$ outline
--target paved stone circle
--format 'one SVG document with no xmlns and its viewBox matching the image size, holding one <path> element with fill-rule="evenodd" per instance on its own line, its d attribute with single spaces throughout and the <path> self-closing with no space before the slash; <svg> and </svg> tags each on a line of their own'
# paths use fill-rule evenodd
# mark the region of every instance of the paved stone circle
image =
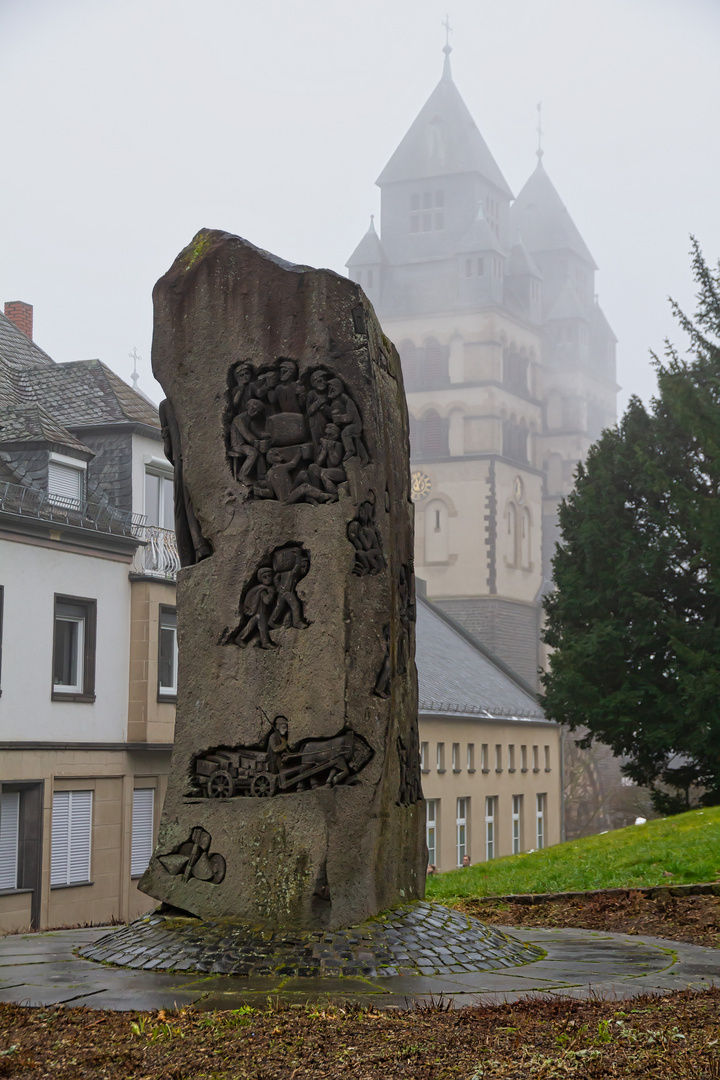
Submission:
<svg viewBox="0 0 720 1080">
<path fill-rule="evenodd" d="M 154 912 L 109 933 L 77 951 L 84 958 L 136 969 L 225 974 L 239 976 L 283 975 L 319 978 L 346 976 L 378 978 L 405 975 L 431 976 L 496 970 L 532 963 L 544 957 L 542 949 L 440 904 L 420 901 L 398 907 L 348 930 L 299 932 L 273 931 L 226 921 L 211 922 Z"/>
</svg>

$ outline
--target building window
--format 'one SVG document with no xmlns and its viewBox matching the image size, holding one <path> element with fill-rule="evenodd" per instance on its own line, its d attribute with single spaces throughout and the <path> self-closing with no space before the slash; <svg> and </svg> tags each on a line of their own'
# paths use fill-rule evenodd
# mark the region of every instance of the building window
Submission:
<svg viewBox="0 0 720 1080">
<path fill-rule="evenodd" d="M 424 512 L 425 530 L 425 540 L 424 547 L 425 563 L 447 563 L 449 558 L 449 532 L 448 521 L 449 515 L 447 505 L 441 500 L 433 500 L 427 506 Z"/>
<path fill-rule="evenodd" d="M 489 749 L 488 744 L 481 744 L 481 769 L 483 773 L 489 772 Z"/>
<path fill-rule="evenodd" d="M 411 195 L 410 206 L 410 233 L 434 231 L 438 231 L 444 229 L 444 191 L 425 191 L 421 193 L 416 192 Z"/>
<path fill-rule="evenodd" d="M 544 745 L 544 768 L 546 772 L 551 771 L 551 754 L 549 745 Z"/>
<path fill-rule="evenodd" d="M 508 749 L 508 772 L 513 773 L 516 771 L 515 764 L 515 744 L 509 744 Z"/>
<path fill-rule="evenodd" d="M 522 744 L 520 749 L 521 753 L 521 772 L 526 773 L 528 769 L 527 746 Z"/>
<path fill-rule="evenodd" d="M 546 794 L 540 792 L 536 797 L 536 848 L 539 850 L 545 847 L 545 827 L 546 805 Z"/>
<path fill-rule="evenodd" d="M 85 500 L 85 486 L 86 466 L 84 462 L 61 455 L 51 453 L 48 465 L 48 496 L 51 504 L 72 509 L 78 509 Z"/>
<path fill-rule="evenodd" d="M 94 701 L 96 614 L 96 601 L 55 595 L 52 698 Z"/>
<path fill-rule="evenodd" d="M 533 772 L 535 773 L 539 772 L 539 747 L 535 745 L 532 748 Z"/>
<path fill-rule="evenodd" d="M 503 771 L 502 746 L 501 744 L 496 744 L 495 749 L 495 771 L 499 773 Z"/>
<path fill-rule="evenodd" d="M 437 866 L 438 862 L 438 837 L 437 832 L 439 800 L 429 798 L 426 802 L 426 842 L 428 850 L 428 865 Z"/>
<path fill-rule="evenodd" d="M 523 795 L 512 795 L 512 853 L 517 854 L 521 852 L 522 848 L 522 817 Z"/>
<path fill-rule="evenodd" d="M 488 861 L 494 858 L 497 854 L 496 845 L 496 817 L 497 797 L 486 797 L 485 802 L 485 854 Z"/>
<path fill-rule="evenodd" d="M 461 772 L 460 759 L 460 743 L 452 743 L 452 766 L 453 772 Z"/>
<path fill-rule="evenodd" d="M 469 798 L 458 798 L 456 806 L 456 837 L 457 859 L 457 866 L 462 866 L 464 858 L 469 856 L 468 819 L 469 804 L 470 802 Z"/>
<path fill-rule="evenodd" d="M 131 855 L 131 878 L 140 877 L 148 867 L 153 849 L 153 834 L 154 800 L 155 792 L 153 788 L 143 788 L 133 790 Z"/>
<path fill-rule="evenodd" d="M 421 761 L 421 771 L 425 773 L 429 772 L 429 742 L 422 742 L 420 747 Z"/>
<path fill-rule="evenodd" d="M 147 525 L 164 529 L 174 531 L 174 510 L 173 477 L 168 472 L 152 471 L 147 470 L 145 474 L 145 512 Z"/>
<path fill-rule="evenodd" d="M 158 699 L 176 698 L 177 688 L 178 653 L 177 638 L 177 616 L 175 608 L 161 606 L 159 617 L 158 672 Z"/>
<path fill-rule="evenodd" d="M 16 792 L 3 792 L 0 796 L 0 890 L 13 890 L 17 889 L 18 870 L 20 793 Z"/>
<path fill-rule="evenodd" d="M 437 772 L 445 772 L 445 747 L 444 743 L 440 742 L 437 745 Z"/>
<path fill-rule="evenodd" d="M 467 770 L 470 774 L 475 772 L 475 748 L 473 743 L 467 743 Z"/>
<path fill-rule="evenodd" d="M 90 878 L 92 813 L 92 791 L 57 791 L 53 793 L 51 852 L 51 887 L 88 883 Z"/>
</svg>

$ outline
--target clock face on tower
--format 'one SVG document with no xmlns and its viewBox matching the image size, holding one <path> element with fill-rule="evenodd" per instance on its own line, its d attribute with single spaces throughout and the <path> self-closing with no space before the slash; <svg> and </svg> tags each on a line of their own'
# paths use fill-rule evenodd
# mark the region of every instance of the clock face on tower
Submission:
<svg viewBox="0 0 720 1080">
<path fill-rule="evenodd" d="M 414 471 L 411 476 L 411 497 L 414 502 L 420 501 L 429 495 L 432 488 L 432 482 L 430 476 L 426 473 L 422 471 Z"/>
<path fill-rule="evenodd" d="M 513 490 L 514 496 L 518 503 L 523 502 L 524 490 L 523 482 L 520 476 L 516 476 L 513 483 Z"/>
</svg>

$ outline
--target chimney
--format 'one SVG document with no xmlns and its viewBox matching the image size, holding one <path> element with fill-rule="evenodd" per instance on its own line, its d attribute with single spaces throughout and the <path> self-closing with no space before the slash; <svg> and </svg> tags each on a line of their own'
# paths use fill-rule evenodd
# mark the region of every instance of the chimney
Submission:
<svg viewBox="0 0 720 1080">
<path fill-rule="evenodd" d="M 4 315 L 11 321 L 31 340 L 33 332 L 33 305 L 20 301 L 5 302 L 4 307 Z"/>
</svg>

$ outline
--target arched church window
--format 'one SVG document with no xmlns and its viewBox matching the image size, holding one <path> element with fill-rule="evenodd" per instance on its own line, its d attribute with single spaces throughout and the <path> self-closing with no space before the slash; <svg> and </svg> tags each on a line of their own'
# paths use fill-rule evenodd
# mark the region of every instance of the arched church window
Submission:
<svg viewBox="0 0 720 1080">
<path fill-rule="evenodd" d="M 448 452 L 446 424 L 435 410 L 430 410 L 423 419 L 422 426 L 422 451 L 424 456 L 433 458 L 447 456 Z"/>
<path fill-rule="evenodd" d="M 445 351 L 436 338 L 429 338 L 425 345 L 425 377 L 427 385 L 432 386 L 442 385 L 446 383 L 448 378 L 448 366 Z"/>
<path fill-rule="evenodd" d="M 446 504 L 441 500 L 431 500 L 425 510 L 425 563 L 431 563 L 448 562 L 448 510 Z"/>
<path fill-rule="evenodd" d="M 507 505 L 506 516 L 507 534 L 505 546 L 506 559 L 508 566 L 515 567 L 517 564 L 517 554 L 516 550 L 517 542 L 517 508 L 513 501 Z"/>
<path fill-rule="evenodd" d="M 525 507 L 522 512 L 522 516 L 519 540 L 520 540 L 520 566 L 524 569 L 530 569 L 531 565 L 531 526 L 530 511 L 528 507 Z"/>
<path fill-rule="evenodd" d="M 510 389 L 521 392 L 526 393 L 528 388 L 527 383 L 528 360 L 515 349 L 511 348 L 503 351 L 503 381 Z"/>
<path fill-rule="evenodd" d="M 528 462 L 528 431 L 524 424 L 519 424 L 515 418 L 511 418 L 503 421 L 503 456 L 513 461 L 524 463 Z"/>
</svg>

